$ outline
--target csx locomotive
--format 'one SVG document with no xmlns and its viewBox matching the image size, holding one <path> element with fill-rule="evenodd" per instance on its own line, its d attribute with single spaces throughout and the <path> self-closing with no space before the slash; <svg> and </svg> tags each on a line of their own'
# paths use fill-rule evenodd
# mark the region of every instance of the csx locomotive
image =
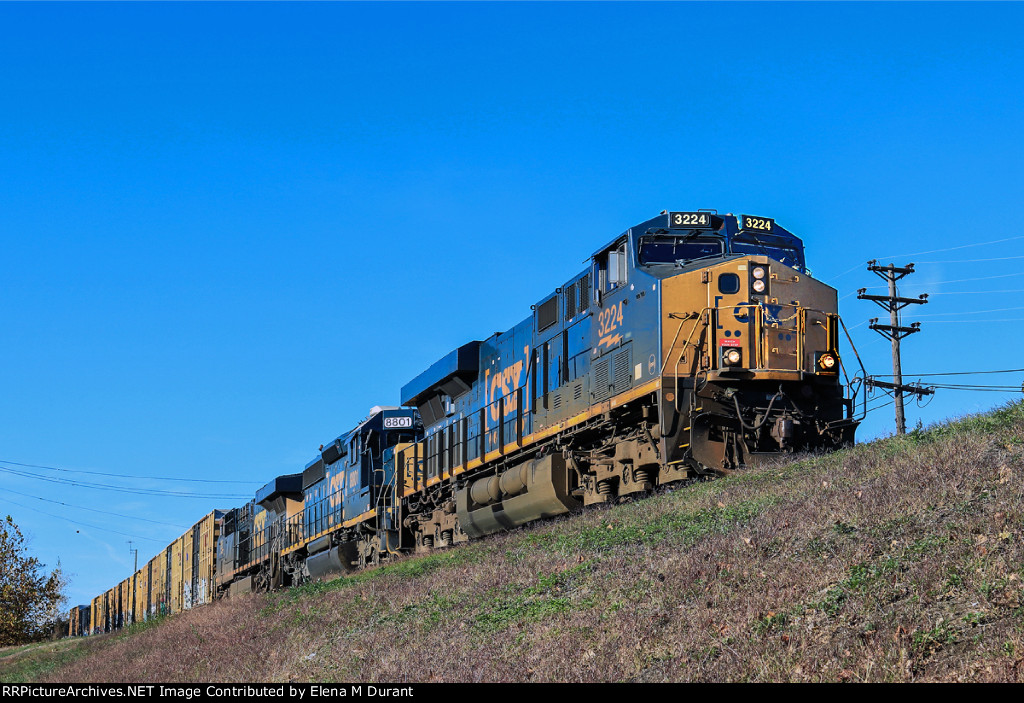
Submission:
<svg viewBox="0 0 1024 703">
<path fill-rule="evenodd" d="M 401 388 L 400 407 L 375 407 L 357 427 L 326 444 L 302 472 L 274 478 L 243 507 L 211 512 L 135 574 L 88 605 L 72 609 L 70 634 L 106 631 L 162 612 L 176 612 L 224 595 L 271 589 L 377 564 L 393 556 L 436 549 L 693 477 L 727 472 L 785 452 L 834 448 L 852 442 L 858 421 L 839 351 L 840 321 L 835 290 L 809 276 L 801 240 L 769 218 L 697 211 L 665 212 L 626 231 L 593 253 L 586 268 L 540 299 L 528 317 L 506 331 L 459 346 Z"/>
</svg>

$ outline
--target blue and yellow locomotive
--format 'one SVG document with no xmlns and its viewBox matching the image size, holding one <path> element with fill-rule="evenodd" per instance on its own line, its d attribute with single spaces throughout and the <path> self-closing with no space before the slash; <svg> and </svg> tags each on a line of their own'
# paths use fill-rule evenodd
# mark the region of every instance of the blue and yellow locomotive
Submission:
<svg viewBox="0 0 1024 703">
<path fill-rule="evenodd" d="M 784 453 L 832 448 L 851 443 L 858 423 L 839 351 L 840 320 L 835 289 L 810 277 L 801 240 L 770 218 L 694 211 L 665 212 L 625 231 L 592 254 L 587 267 L 536 302 L 529 316 L 508 330 L 456 348 L 401 388 L 400 407 L 375 407 L 357 427 L 324 445 L 302 472 L 272 479 L 248 504 L 227 512 L 215 511 L 144 569 L 102 597 L 104 603 L 123 603 L 128 615 L 104 615 L 102 626 L 84 624 L 81 610 L 73 611 L 72 631 L 96 631 L 149 614 L 155 603 L 185 606 L 209 601 L 212 581 L 218 594 L 266 590 L 375 564 L 391 556 L 438 548 L 696 476 L 727 472 Z"/>
<path fill-rule="evenodd" d="M 458 348 L 402 388 L 402 404 L 418 408 L 426 435 L 415 447 L 399 452 L 406 477 L 404 497 L 433 508 L 410 513 L 418 547 L 479 536 L 616 497 L 638 493 L 694 475 L 725 472 L 782 452 L 833 447 L 852 441 L 857 421 L 840 379 L 839 320 L 835 290 L 808 276 L 802 242 L 769 218 L 700 212 L 665 212 L 622 233 L 591 256 L 589 266 L 537 302 L 532 315 L 507 331 Z"/>
</svg>

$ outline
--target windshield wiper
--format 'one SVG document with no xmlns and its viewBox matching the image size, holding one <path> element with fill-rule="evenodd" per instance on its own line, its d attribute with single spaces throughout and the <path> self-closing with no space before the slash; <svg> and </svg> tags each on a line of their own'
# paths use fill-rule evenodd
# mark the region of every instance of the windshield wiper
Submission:
<svg viewBox="0 0 1024 703">
<path fill-rule="evenodd" d="M 701 260 L 709 258 L 717 258 L 723 255 L 720 251 L 720 253 L 710 254 L 690 259 L 676 259 L 674 263 L 676 267 L 681 268 L 690 263 Z"/>
<path fill-rule="evenodd" d="M 769 252 L 766 245 L 752 232 L 746 232 L 746 235 L 753 239 L 764 255 L 774 258 Z"/>
</svg>

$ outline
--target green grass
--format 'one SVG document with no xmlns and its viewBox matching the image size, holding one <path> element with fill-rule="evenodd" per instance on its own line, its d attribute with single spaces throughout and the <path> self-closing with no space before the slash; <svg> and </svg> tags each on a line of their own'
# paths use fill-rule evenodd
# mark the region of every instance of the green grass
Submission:
<svg viewBox="0 0 1024 703">
<path fill-rule="evenodd" d="M 779 498 L 772 496 L 762 496 L 755 499 L 695 511 L 667 512 L 649 519 L 640 509 L 629 512 L 621 511 L 605 523 L 575 531 L 551 532 L 527 535 L 523 540 L 523 547 L 529 549 L 538 548 L 549 549 L 565 554 L 573 554 L 583 551 L 602 551 L 626 547 L 635 547 L 668 542 L 682 546 L 691 544 L 712 533 L 721 533 L 749 521 L 777 502 Z M 730 479 L 721 479 L 719 489 L 727 488 Z"/>
<path fill-rule="evenodd" d="M 833 453 L 750 469 L 713 481 L 698 481 L 645 498 L 597 507 L 576 516 L 542 522 L 475 542 L 282 592 L 220 603 L 152 627 L 104 639 L 112 643 L 87 667 L 71 662 L 67 676 L 112 676 L 147 647 L 153 654 L 147 676 L 159 679 L 266 680 L 565 681 L 1008 680 L 1024 642 L 1024 555 L 1021 544 L 1024 503 L 1019 487 L 1024 431 L 1024 403 Z M 161 657 L 178 642 L 178 659 Z M 62 670 L 41 667 L 27 678 Z"/>
<path fill-rule="evenodd" d="M 75 661 L 92 651 L 94 643 L 89 639 L 64 639 L 57 642 L 44 642 L 20 647 L 14 652 L 5 652 L 0 659 L 5 660 L 0 671 L 0 683 L 19 683 L 30 682 Z"/>
</svg>

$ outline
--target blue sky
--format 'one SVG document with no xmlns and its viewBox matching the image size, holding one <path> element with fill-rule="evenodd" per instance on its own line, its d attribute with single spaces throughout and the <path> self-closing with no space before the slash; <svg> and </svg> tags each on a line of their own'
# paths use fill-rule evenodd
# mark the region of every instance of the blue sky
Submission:
<svg viewBox="0 0 1024 703">
<path fill-rule="evenodd" d="M 0 504 L 31 536 L 36 554 L 72 573 L 71 601 L 81 603 L 131 574 L 128 538 L 139 546 L 141 564 L 213 507 L 232 508 L 253 491 L 274 475 L 300 470 L 321 443 L 354 426 L 374 404 L 397 404 L 399 388 L 450 349 L 513 325 L 607 239 L 664 209 L 713 209 L 769 215 L 804 239 L 814 275 L 838 287 L 842 311 L 870 373 L 890 373 L 889 347 L 864 321 L 882 312 L 852 292 L 882 283 L 861 265 L 869 259 L 918 264 L 903 292 L 942 294 L 912 312 L 924 330 L 903 344 L 907 374 L 1024 367 L 1024 257 L 1024 186 L 1023 5 L 1017 3 L 295 4 L 38 4 L 0 3 L 0 325 L 0 460 L 69 470 L 0 466 L 42 476 L 208 496 L 187 498 L 88 488 L 4 472 Z M 910 425 L 989 408 L 1012 394 L 940 391 L 927 408 L 908 407 Z M 892 432 L 892 406 L 871 413 L 859 433 L 865 439 Z M 969 382 L 1020 384 L 1019 374 L 962 378 Z M 129 480 L 70 471 L 166 477 L 178 480 Z"/>
</svg>

